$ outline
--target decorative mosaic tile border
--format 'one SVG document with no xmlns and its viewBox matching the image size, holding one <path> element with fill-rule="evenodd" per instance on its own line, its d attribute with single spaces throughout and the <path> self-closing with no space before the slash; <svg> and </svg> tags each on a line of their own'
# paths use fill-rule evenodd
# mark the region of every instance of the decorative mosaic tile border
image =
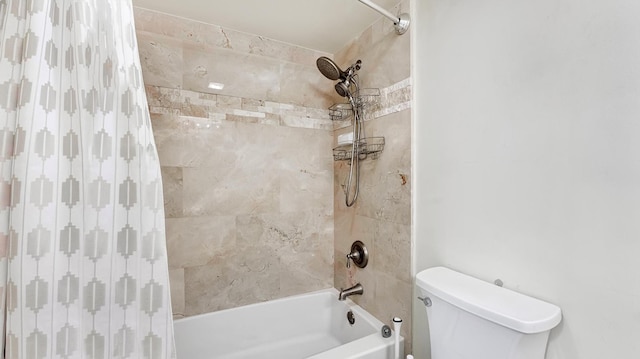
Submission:
<svg viewBox="0 0 640 359">
<path fill-rule="evenodd" d="M 155 86 L 146 86 L 149 109 L 152 114 L 169 114 L 193 117 L 261 124 L 325 130 L 333 130 L 333 124 L 329 117 L 328 110 L 324 109 L 310 108 L 296 105 L 253 99 L 212 94 Z"/>
<path fill-rule="evenodd" d="M 388 87 L 380 89 L 380 104 L 378 109 L 373 113 L 373 118 L 381 117 L 393 113 L 402 111 L 411 108 L 412 91 L 411 82 L 411 78 L 406 79 L 401 81 Z"/>
<path fill-rule="evenodd" d="M 380 88 L 380 97 L 377 103 L 370 107 L 365 109 L 364 117 L 366 122 L 384 116 L 411 108 L 412 89 L 411 86 L 411 78 L 408 78 L 384 88 Z M 344 121 L 334 121 L 334 129 L 340 129 L 351 125 L 351 119 Z"/>
<path fill-rule="evenodd" d="M 332 130 L 349 126 L 350 121 L 331 121 L 328 109 L 311 108 L 290 104 L 215 94 L 211 94 L 156 86 L 146 86 L 149 109 L 152 114 L 169 114 L 183 116 L 250 123 L 324 130 Z M 411 79 L 408 78 L 388 87 L 380 89 L 380 98 L 378 104 L 368 110 L 366 119 L 370 120 L 411 108 Z"/>
</svg>

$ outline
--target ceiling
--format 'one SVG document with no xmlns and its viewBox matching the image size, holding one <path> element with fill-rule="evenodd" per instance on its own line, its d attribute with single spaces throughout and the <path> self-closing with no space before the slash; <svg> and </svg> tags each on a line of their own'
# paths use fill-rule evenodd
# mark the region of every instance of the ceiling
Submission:
<svg viewBox="0 0 640 359">
<path fill-rule="evenodd" d="M 382 16 L 356 0 L 133 0 L 133 5 L 149 9 L 258 35 L 312 49 L 332 53 L 336 52 Z M 392 7 L 400 2 L 398 0 L 374 0 L 375 3 L 393 12 Z"/>
</svg>

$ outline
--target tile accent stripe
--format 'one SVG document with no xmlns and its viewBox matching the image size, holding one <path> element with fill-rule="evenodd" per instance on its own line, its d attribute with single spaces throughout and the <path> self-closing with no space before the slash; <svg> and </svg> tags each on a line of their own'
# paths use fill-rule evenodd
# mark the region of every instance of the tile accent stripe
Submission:
<svg viewBox="0 0 640 359">
<path fill-rule="evenodd" d="M 333 124 L 329 117 L 328 110 L 254 99 L 212 94 L 155 86 L 146 86 L 147 95 L 149 104 L 149 109 L 152 114 L 166 114 L 250 123 L 325 130 L 333 130 Z"/>
<path fill-rule="evenodd" d="M 152 114 L 165 114 L 251 123 L 300 128 L 308 128 L 324 130 L 333 130 L 348 126 L 349 122 L 331 121 L 328 110 L 254 99 L 212 94 L 179 89 L 148 85 L 146 87 L 149 109 Z M 390 86 L 380 89 L 380 102 L 368 110 L 367 121 L 411 108 L 411 79 L 408 78 Z"/>
</svg>

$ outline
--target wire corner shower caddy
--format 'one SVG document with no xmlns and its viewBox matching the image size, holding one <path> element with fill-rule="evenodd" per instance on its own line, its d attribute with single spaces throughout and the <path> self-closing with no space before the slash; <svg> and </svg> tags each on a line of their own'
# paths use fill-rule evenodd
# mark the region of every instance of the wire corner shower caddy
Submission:
<svg viewBox="0 0 640 359">
<path fill-rule="evenodd" d="M 356 150 L 355 153 L 360 161 L 368 158 L 377 159 L 384 148 L 385 144 L 385 138 L 381 136 L 375 137 L 366 137 L 352 143 L 341 144 L 333 148 L 333 156 L 335 161 L 348 161 L 352 159 L 354 155 L 353 147 L 355 143 Z"/>
<path fill-rule="evenodd" d="M 349 101 L 345 103 L 338 103 L 331 106 L 329 112 L 331 119 L 335 121 L 351 121 L 352 127 L 352 135 L 346 143 L 340 144 L 333 149 L 333 156 L 335 161 L 349 161 L 350 168 L 343 187 L 345 194 L 345 205 L 350 208 L 356 202 L 359 193 L 360 161 L 369 158 L 378 158 L 385 146 L 385 137 L 365 137 L 364 122 L 366 115 L 374 112 L 379 104 L 380 90 L 376 88 L 360 88 L 357 73 L 362 63 L 359 59 L 344 71 L 332 60 L 324 56 L 317 59 L 316 63 L 320 72 L 329 79 L 338 81 L 334 86 L 337 93 Z"/>
</svg>

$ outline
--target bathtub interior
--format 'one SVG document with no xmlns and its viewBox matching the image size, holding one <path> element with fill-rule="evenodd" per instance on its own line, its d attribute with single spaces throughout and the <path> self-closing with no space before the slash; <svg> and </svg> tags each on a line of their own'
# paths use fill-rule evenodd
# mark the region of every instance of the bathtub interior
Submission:
<svg viewBox="0 0 640 359">
<path fill-rule="evenodd" d="M 350 358 L 387 359 L 393 351 L 393 338 L 382 338 L 380 332 L 383 323 L 349 300 L 341 302 L 337 301 L 337 292 L 334 288 L 247 306 L 175 320 L 175 333 L 178 359 L 220 358 L 233 359 L 265 358 L 294 359 L 310 358 L 319 359 L 339 358 L 344 359 Z M 356 322 L 352 325 L 347 322 L 347 313 L 350 309 L 354 314 Z"/>
</svg>

